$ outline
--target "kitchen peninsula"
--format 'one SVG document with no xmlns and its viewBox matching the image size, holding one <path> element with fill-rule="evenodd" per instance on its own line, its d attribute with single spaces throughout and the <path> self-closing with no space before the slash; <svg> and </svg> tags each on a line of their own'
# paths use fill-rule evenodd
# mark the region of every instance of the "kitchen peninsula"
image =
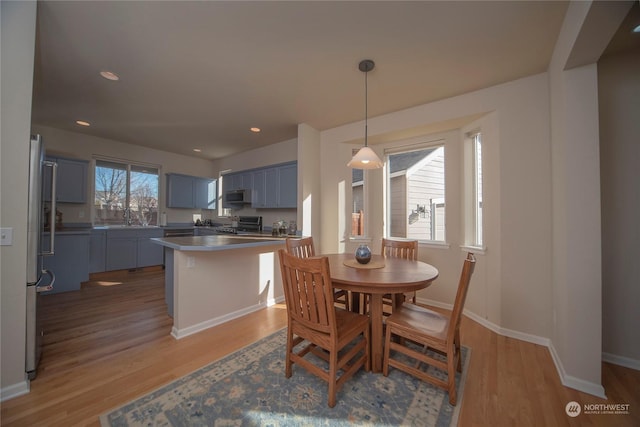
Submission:
<svg viewBox="0 0 640 427">
<path fill-rule="evenodd" d="M 179 339 L 284 300 L 277 250 L 284 247 L 284 240 L 260 235 L 214 235 L 210 236 L 197 236 L 154 238 L 150 241 L 165 247 L 165 298 L 169 314 L 174 320 L 171 335 Z"/>
</svg>

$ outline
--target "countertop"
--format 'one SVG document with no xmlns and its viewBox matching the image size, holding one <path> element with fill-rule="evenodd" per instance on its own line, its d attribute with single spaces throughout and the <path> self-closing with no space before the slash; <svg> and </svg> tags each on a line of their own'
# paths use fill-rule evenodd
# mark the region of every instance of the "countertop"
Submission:
<svg viewBox="0 0 640 427">
<path fill-rule="evenodd" d="M 200 236 L 166 237 L 168 238 L 150 238 L 152 242 L 175 250 L 186 251 L 214 251 L 245 248 L 250 247 L 276 245 L 284 245 L 284 238 L 277 238 L 266 235 L 253 234 L 255 235 L 222 235 Z"/>
</svg>

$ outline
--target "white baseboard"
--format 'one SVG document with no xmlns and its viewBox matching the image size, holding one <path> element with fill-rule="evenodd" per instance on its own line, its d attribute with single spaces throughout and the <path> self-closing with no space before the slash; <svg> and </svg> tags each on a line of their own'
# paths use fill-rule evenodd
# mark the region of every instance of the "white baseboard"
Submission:
<svg viewBox="0 0 640 427">
<path fill-rule="evenodd" d="M 23 395 L 30 393 L 30 385 L 29 381 L 25 379 L 24 381 L 0 389 L 0 403 L 10 399 Z"/>
<path fill-rule="evenodd" d="M 229 321 L 270 306 L 284 301 L 284 296 L 273 299 L 269 299 L 267 303 L 261 303 L 238 310 L 191 326 L 186 328 L 178 329 L 174 326 L 172 327 L 171 334 L 175 339 L 180 339 L 194 334 Z"/>
<path fill-rule="evenodd" d="M 563 385 L 594 396 L 606 399 L 604 387 L 600 384 L 590 382 L 567 374 L 552 342 L 548 347 L 560 378 Z"/>
<path fill-rule="evenodd" d="M 616 355 L 610 353 L 602 352 L 602 360 L 606 362 L 614 364 L 636 370 L 640 370 L 640 360 L 625 357 Z"/>
<path fill-rule="evenodd" d="M 479 323 L 488 329 L 500 335 L 547 347 L 549 350 L 562 384 L 573 389 L 602 398 L 606 398 L 603 385 L 590 382 L 568 375 L 565 371 L 561 361 L 555 350 L 550 339 L 501 327 L 478 315 L 466 309 L 463 312 L 464 315 Z M 432 306 L 451 310 L 453 308 L 452 304 L 447 304 L 436 301 L 420 298 L 418 298 L 418 302 L 424 304 Z"/>
</svg>

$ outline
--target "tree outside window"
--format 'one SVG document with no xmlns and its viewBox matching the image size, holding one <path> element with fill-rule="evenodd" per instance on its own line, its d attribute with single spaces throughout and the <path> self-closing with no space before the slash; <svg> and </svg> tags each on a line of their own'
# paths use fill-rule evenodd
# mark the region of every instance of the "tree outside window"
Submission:
<svg viewBox="0 0 640 427">
<path fill-rule="evenodd" d="M 94 225 L 125 225 L 128 219 L 130 225 L 157 225 L 158 219 L 158 191 L 159 175 L 157 167 L 153 167 L 102 160 L 96 160 L 95 174 Z"/>
</svg>

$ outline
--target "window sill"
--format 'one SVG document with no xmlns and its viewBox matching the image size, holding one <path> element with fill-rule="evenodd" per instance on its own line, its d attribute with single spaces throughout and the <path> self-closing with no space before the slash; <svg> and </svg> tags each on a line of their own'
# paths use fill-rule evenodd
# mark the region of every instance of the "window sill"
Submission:
<svg viewBox="0 0 640 427">
<path fill-rule="evenodd" d="M 361 236 L 351 236 L 347 239 L 351 242 L 358 243 L 371 243 L 372 241 L 373 240 L 369 237 Z"/>
<path fill-rule="evenodd" d="M 482 246 L 462 245 L 460 247 L 463 252 L 471 252 L 475 254 L 482 255 L 486 254 L 486 247 Z"/>
<path fill-rule="evenodd" d="M 449 249 L 450 247 L 449 243 L 443 242 L 422 241 L 419 241 L 419 246 L 422 247 L 428 247 L 434 249 Z"/>
</svg>

